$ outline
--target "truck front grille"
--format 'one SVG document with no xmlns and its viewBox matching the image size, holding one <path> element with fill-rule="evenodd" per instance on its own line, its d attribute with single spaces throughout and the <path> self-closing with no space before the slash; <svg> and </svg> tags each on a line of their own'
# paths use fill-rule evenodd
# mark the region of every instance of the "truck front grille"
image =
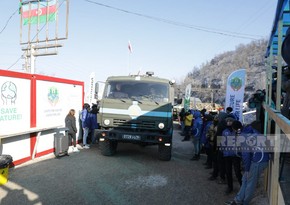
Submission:
<svg viewBox="0 0 290 205">
<path fill-rule="evenodd" d="M 155 122 L 153 121 L 139 121 L 133 120 L 129 121 L 122 119 L 114 119 L 113 121 L 113 125 L 116 127 L 124 128 L 128 128 L 145 129 L 154 129 L 155 127 Z"/>
</svg>

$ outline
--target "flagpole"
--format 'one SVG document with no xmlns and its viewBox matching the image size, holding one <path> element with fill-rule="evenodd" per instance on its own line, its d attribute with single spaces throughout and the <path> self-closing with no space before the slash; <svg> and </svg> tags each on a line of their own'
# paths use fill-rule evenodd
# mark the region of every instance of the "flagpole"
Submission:
<svg viewBox="0 0 290 205">
<path fill-rule="evenodd" d="M 128 70 L 130 74 L 131 63 L 131 61 L 132 47 L 129 39 L 128 42 Z"/>
<path fill-rule="evenodd" d="M 130 74 L 130 51 L 128 49 L 128 59 L 127 66 L 127 70 Z"/>
</svg>

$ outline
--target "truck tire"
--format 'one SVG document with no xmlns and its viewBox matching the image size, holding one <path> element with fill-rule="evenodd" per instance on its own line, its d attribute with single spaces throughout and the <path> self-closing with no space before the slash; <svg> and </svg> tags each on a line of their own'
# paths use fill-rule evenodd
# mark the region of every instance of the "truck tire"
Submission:
<svg viewBox="0 0 290 205">
<path fill-rule="evenodd" d="M 159 144 L 158 147 L 159 160 L 166 161 L 170 161 L 171 159 L 171 154 L 172 146 L 166 146 L 163 144 Z"/>
<path fill-rule="evenodd" d="M 113 142 L 109 140 L 104 140 L 106 141 L 99 142 L 101 153 L 102 155 L 107 156 L 111 156 L 115 154 L 116 152 L 117 146 L 117 142 Z"/>
</svg>

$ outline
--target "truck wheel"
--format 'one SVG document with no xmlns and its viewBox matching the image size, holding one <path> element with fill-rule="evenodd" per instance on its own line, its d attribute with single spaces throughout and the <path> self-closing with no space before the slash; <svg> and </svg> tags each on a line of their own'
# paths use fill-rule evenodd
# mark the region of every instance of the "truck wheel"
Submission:
<svg viewBox="0 0 290 205">
<path fill-rule="evenodd" d="M 172 146 L 166 146 L 163 144 L 159 144 L 158 147 L 159 145 L 158 149 L 159 159 L 163 161 L 167 161 L 171 160 L 171 152 Z"/>
<path fill-rule="evenodd" d="M 106 141 L 101 141 L 99 142 L 100 148 L 102 155 L 107 156 L 111 156 L 115 154 L 117 147 L 117 142 L 113 142 L 109 140 L 104 140 Z"/>
</svg>

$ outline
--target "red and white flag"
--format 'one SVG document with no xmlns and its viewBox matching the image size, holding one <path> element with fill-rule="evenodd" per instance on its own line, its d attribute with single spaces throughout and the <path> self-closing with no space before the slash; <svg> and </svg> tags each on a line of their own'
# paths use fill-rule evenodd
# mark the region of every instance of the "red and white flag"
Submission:
<svg viewBox="0 0 290 205">
<path fill-rule="evenodd" d="M 128 48 L 130 53 L 132 53 L 132 47 L 130 41 L 128 41 Z"/>
</svg>

